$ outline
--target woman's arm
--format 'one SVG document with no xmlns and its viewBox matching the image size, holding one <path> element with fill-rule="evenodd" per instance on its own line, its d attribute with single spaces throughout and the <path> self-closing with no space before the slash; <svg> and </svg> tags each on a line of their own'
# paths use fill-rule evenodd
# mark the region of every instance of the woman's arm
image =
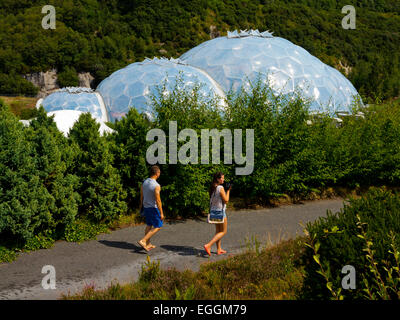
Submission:
<svg viewBox="0 0 400 320">
<path fill-rule="evenodd" d="M 223 187 L 221 188 L 220 189 L 220 194 L 222 199 L 225 204 L 227 204 L 229 201 L 230 191 L 230 187 L 226 193 Z"/>
</svg>

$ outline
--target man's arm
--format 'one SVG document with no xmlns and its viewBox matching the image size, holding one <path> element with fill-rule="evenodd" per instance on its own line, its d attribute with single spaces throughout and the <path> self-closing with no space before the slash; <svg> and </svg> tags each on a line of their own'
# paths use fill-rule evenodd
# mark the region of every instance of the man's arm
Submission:
<svg viewBox="0 0 400 320">
<path fill-rule="evenodd" d="M 161 218 L 161 220 L 164 220 L 164 215 L 163 213 L 161 200 L 160 195 L 160 190 L 161 190 L 160 186 L 157 186 L 155 189 L 155 195 L 157 206 L 160 212 Z"/>
</svg>

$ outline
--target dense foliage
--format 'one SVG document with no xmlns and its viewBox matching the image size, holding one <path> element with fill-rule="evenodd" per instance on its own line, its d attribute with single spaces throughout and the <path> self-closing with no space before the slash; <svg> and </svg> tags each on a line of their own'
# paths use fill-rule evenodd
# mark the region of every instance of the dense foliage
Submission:
<svg viewBox="0 0 400 320">
<path fill-rule="evenodd" d="M 303 47 L 326 63 L 347 72 L 347 76 L 364 97 L 385 99 L 399 96 L 400 90 L 400 16 L 400 5 L 398 1 L 354 1 L 357 17 L 355 30 L 344 30 L 340 24 L 344 16 L 341 12 L 342 7 L 349 4 L 346 0 L 334 1 L 300 0 L 296 1 L 278 0 L 273 1 L 259 0 L 197 0 L 193 1 L 177 0 L 162 1 L 158 0 L 123 1 L 119 0 L 58 0 L 52 2 L 56 10 L 56 30 L 44 29 L 40 25 L 44 15 L 40 11 L 48 2 L 44 0 L 26 0 L 22 1 L 4 0 L 0 4 L 0 92 L 14 94 L 36 94 L 35 89 L 20 75 L 57 68 L 60 73 L 60 85 L 71 85 L 77 82 L 76 72 L 90 72 L 94 75 L 96 84 L 116 70 L 130 63 L 154 56 L 176 57 L 202 42 L 210 39 L 210 34 L 225 35 L 228 30 L 247 29 L 272 30 L 276 36 L 285 38 Z"/>
<path fill-rule="evenodd" d="M 332 290 L 337 293 L 342 287 L 342 280 L 344 276 L 341 269 L 348 264 L 355 268 L 356 283 L 354 288 L 350 290 L 340 290 L 342 297 L 348 299 L 360 299 L 364 298 L 379 299 L 400 299 L 400 286 L 399 259 L 400 243 L 400 193 L 377 189 L 373 189 L 360 199 L 352 199 L 339 212 L 334 214 L 329 211 L 327 216 L 307 225 L 307 230 L 310 235 L 310 243 L 314 242 L 313 248 L 307 248 L 303 262 L 305 266 L 305 275 L 303 293 L 303 298 L 314 299 L 328 299 L 333 297 L 327 286 L 327 282 L 319 271 L 323 270 L 331 285 Z M 322 268 L 313 260 L 317 257 L 313 249 L 318 242 L 317 259 L 321 263 Z"/>
</svg>

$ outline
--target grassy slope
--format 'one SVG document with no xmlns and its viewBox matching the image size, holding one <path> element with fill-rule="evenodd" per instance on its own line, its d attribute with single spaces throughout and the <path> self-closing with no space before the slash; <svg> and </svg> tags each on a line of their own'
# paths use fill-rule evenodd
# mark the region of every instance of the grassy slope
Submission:
<svg viewBox="0 0 400 320">
<path fill-rule="evenodd" d="M 38 99 L 33 97 L 28 97 L 18 96 L 14 97 L 8 96 L 0 96 L 0 99 L 4 101 L 9 107 L 10 105 L 10 110 L 18 117 L 21 119 L 27 119 L 31 118 L 34 114 L 36 103 Z"/>
</svg>

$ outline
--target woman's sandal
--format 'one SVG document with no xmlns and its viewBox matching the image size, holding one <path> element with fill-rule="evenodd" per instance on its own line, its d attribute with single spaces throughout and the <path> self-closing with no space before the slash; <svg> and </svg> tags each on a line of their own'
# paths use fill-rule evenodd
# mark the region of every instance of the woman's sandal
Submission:
<svg viewBox="0 0 400 320">
<path fill-rule="evenodd" d="M 211 254 L 210 249 L 207 249 L 206 245 L 204 245 L 204 248 L 208 255 L 211 256 Z"/>
</svg>

